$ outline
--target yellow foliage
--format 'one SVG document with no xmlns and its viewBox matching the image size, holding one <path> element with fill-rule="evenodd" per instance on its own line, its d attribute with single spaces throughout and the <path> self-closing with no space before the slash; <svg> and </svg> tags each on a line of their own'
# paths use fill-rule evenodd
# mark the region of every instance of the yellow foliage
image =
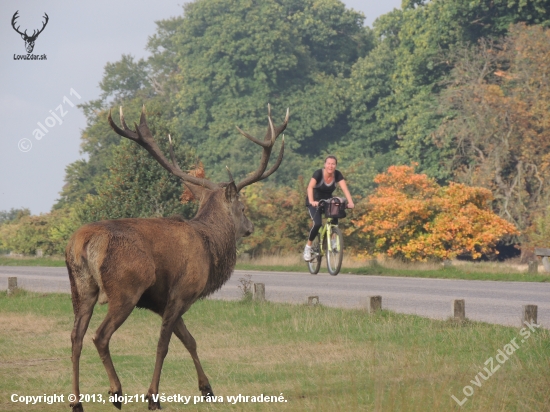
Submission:
<svg viewBox="0 0 550 412">
<path fill-rule="evenodd" d="M 355 232 L 370 244 L 369 254 L 385 253 L 389 256 L 402 258 L 415 261 L 425 261 L 431 259 L 450 259 L 459 254 L 470 254 L 475 260 L 484 254 L 493 253 L 496 243 L 504 237 L 519 234 L 514 225 L 499 217 L 490 210 L 491 192 L 487 189 L 452 183 L 446 187 L 441 187 L 432 179 L 423 174 L 414 174 L 414 166 L 391 166 L 386 173 L 378 175 L 375 180 L 379 185 L 375 193 L 367 198 L 364 206 L 366 212 L 353 222 L 356 227 Z"/>
</svg>

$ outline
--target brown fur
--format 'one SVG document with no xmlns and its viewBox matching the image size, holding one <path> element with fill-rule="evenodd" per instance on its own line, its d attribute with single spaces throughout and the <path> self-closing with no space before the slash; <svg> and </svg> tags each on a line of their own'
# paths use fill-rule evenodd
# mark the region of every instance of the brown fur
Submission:
<svg viewBox="0 0 550 412">
<path fill-rule="evenodd" d="M 121 385 L 111 361 L 108 346 L 109 339 L 136 306 L 149 309 L 163 317 L 163 323 L 157 353 L 157 362 L 151 385 L 148 392 L 150 409 L 156 409 L 159 405 L 152 400 L 152 395 L 157 394 L 160 372 L 171 334 L 175 333 L 190 352 L 195 364 L 199 380 L 199 388 L 205 396 L 212 395 L 212 390 L 196 353 L 196 345 L 180 317 L 197 299 L 205 297 L 219 289 L 230 277 L 236 261 L 236 244 L 238 237 L 250 234 L 254 225 L 242 214 L 243 207 L 233 186 L 203 193 L 203 200 L 196 217 L 188 221 L 178 218 L 125 219 L 102 221 L 83 226 L 72 236 L 66 249 L 66 260 L 71 286 L 75 324 L 72 335 L 73 347 L 73 393 L 79 394 L 78 371 L 82 340 L 96 302 L 109 304 L 108 314 L 96 333 L 93 340 L 105 365 L 111 386 L 110 393 L 122 394 Z M 73 410 L 83 410 L 81 404 L 73 403 Z"/>
</svg>

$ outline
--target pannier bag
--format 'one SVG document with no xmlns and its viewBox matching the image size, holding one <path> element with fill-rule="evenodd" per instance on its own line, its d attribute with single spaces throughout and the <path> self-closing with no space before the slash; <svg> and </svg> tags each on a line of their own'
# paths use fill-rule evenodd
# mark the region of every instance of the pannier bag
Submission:
<svg viewBox="0 0 550 412">
<path fill-rule="evenodd" d="M 325 216 L 328 218 L 342 218 L 346 217 L 346 211 L 345 213 L 346 204 L 345 200 L 337 197 L 335 197 L 326 201 L 324 206 L 325 210 Z"/>
</svg>

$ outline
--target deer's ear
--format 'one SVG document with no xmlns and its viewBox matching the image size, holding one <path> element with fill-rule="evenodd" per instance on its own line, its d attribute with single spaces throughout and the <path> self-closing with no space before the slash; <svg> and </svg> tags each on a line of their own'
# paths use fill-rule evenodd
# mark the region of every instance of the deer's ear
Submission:
<svg viewBox="0 0 550 412">
<path fill-rule="evenodd" d="M 232 181 L 226 186 L 225 191 L 225 195 L 227 202 L 231 202 L 235 201 L 238 197 L 238 191 L 236 186 L 234 182 Z"/>
</svg>

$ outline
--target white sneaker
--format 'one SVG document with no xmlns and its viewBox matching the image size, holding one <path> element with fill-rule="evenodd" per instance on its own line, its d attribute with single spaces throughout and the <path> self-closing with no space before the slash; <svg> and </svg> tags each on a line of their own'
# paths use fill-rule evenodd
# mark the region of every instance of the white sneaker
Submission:
<svg viewBox="0 0 550 412">
<path fill-rule="evenodd" d="M 306 245 L 304 249 L 303 256 L 303 257 L 306 262 L 308 262 L 312 260 L 311 251 L 311 247 Z"/>
</svg>

